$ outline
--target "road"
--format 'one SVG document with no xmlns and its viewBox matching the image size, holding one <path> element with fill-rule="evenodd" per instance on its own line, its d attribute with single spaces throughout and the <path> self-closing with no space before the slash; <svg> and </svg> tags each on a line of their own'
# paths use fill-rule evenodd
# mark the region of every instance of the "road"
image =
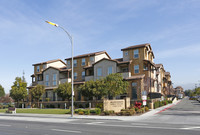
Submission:
<svg viewBox="0 0 200 135">
<path fill-rule="evenodd" d="M 27 121 L 9 120 L 0 120 L 0 135 L 81 135 L 139 135 L 200 135 L 200 104 L 196 101 L 191 101 L 186 98 L 181 101 L 181 102 L 174 106 L 168 109 L 145 119 L 140 119 L 132 121 L 107 120 L 72 119 L 68 119 L 63 123 L 58 123 L 36 122 Z"/>
</svg>

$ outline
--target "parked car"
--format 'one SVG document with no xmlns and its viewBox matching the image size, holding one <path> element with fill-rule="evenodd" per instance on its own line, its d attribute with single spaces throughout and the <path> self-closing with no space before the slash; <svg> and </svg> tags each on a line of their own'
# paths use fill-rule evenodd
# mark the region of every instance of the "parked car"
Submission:
<svg viewBox="0 0 200 135">
<path fill-rule="evenodd" d="M 197 98 L 197 102 L 198 100 L 200 103 L 200 96 L 198 96 Z"/>
</svg>

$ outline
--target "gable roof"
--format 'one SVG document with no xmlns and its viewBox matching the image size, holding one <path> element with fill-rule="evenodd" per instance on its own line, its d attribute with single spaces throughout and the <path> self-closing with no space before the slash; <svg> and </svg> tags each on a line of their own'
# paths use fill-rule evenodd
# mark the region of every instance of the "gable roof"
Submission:
<svg viewBox="0 0 200 135">
<path fill-rule="evenodd" d="M 121 49 L 121 51 L 129 50 L 139 48 L 145 47 L 149 46 L 150 50 L 150 51 L 152 54 L 155 59 L 155 57 L 151 47 L 150 43 L 145 43 L 143 44 L 135 45 L 131 46 Z"/>
<path fill-rule="evenodd" d="M 162 64 L 156 64 L 154 65 L 158 68 L 164 65 Z"/>
<path fill-rule="evenodd" d="M 63 63 L 65 65 L 66 65 L 65 62 L 64 62 L 60 59 L 54 59 L 56 60 L 51 60 L 44 62 L 33 64 L 33 66 L 45 64 L 47 64 L 59 61 Z"/>
<path fill-rule="evenodd" d="M 133 49 L 138 48 L 145 47 L 149 46 L 151 50 L 151 47 L 149 43 L 145 43 L 143 44 L 135 45 L 131 46 L 121 49 L 121 51 Z"/>
<path fill-rule="evenodd" d="M 66 69 L 66 66 L 60 68 L 56 68 L 56 67 L 51 66 L 47 68 L 42 71 L 42 73 L 51 68 L 55 69 L 61 72 L 66 71 L 71 71 L 71 69 Z"/>
<path fill-rule="evenodd" d="M 165 76 L 171 76 L 170 73 L 171 72 L 165 72 Z"/>
<path fill-rule="evenodd" d="M 74 59 L 86 57 L 94 56 L 99 55 L 105 53 L 109 58 L 110 60 L 111 58 L 106 51 L 100 51 L 98 52 L 97 52 L 85 54 L 80 55 L 72 57 L 74 58 Z M 72 58 L 70 57 L 71 58 L 67 58 L 64 60 L 70 60 Z"/>
</svg>

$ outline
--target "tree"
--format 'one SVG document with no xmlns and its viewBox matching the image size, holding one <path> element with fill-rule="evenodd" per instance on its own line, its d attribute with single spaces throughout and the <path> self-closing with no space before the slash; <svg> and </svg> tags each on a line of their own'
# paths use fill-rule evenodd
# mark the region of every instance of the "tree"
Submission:
<svg viewBox="0 0 200 135">
<path fill-rule="evenodd" d="M 80 89 L 79 90 L 82 96 L 83 96 L 89 100 L 92 100 L 95 95 L 96 97 L 96 90 L 97 92 L 96 85 L 95 81 L 91 80 L 86 82 L 78 88 Z"/>
<path fill-rule="evenodd" d="M 11 86 L 10 94 L 10 98 L 11 96 L 15 101 L 16 103 L 17 101 L 17 105 L 20 100 L 25 100 L 23 99 L 27 97 L 27 88 L 26 90 L 27 86 L 27 83 L 22 81 L 23 80 L 19 77 L 16 77 L 15 80 L 14 84 Z"/>
<path fill-rule="evenodd" d="M 0 86 L 0 97 L 1 97 L 5 96 L 5 92 L 3 87 L 2 86 L 1 84 Z"/>
<path fill-rule="evenodd" d="M 39 101 L 42 96 L 45 92 L 45 87 L 42 85 L 36 85 L 36 87 L 35 87 L 31 89 L 30 89 L 29 93 L 30 93 L 33 100 L 38 102 L 38 108 L 39 106 Z"/>
<path fill-rule="evenodd" d="M 6 94 L 5 96 L 0 97 L 0 103 L 9 103 L 13 102 L 13 99 L 8 95 L 10 94 Z"/>
<path fill-rule="evenodd" d="M 104 79 L 105 83 L 105 87 L 107 91 L 107 95 L 113 97 L 114 97 L 121 94 L 127 93 L 127 90 L 129 86 L 129 83 L 126 81 L 124 81 L 122 75 L 118 73 L 114 73 L 116 74 L 111 74 L 109 75 Z"/>
<path fill-rule="evenodd" d="M 72 92 L 71 94 L 72 90 L 71 83 L 65 82 L 66 83 L 59 84 L 58 88 L 54 89 L 54 92 L 56 92 L 58 96 L 62 98 L 63 101 L 67 100 L 70 101 L 71 100 Z"/>
<path fill-rule="evenodd" d="M 84 84 L 79 87 L 79 91 L 80 91 L 82 95 L 92 101 L 93 97 L 99 98 L 102 98 L 110 96 L 114 97 L 118 95 L 126 93 L 129 86 L 129 83 L 126 81 L 124 81 L 122 75 L 117 73 L 115 74 L 111 74 L 106 77 L 107 78 L 97 80 L 95 81 L 91 80 L 84 83 L 86 84 Z"/>
</svg>

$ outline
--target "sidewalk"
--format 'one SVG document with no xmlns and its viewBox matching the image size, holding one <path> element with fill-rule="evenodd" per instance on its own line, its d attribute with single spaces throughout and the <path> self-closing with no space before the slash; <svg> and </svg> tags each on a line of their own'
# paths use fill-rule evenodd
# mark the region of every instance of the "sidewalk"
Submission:
<svg viewBox="0 0 200 135">
<path fill-rule="evenodd" d="M 24 113 L 12 114 L 0 113 L 0 119 L 5 120 L 11 120 L 28 121 L 46 122 L 59 123 L 64 123 L 72 121 L 79 119 L 83 119 L 98 120 L 112 120 L 127 121 L 131 121 L 147 119 L 152 116 L 154 116 L 163 111 L 164 111 L 169 108 L 175 105 L 180 102 L 180 100 L 172 104 L 169 104 L 165 106 L 155 109 L 149 111 L 141 115 L 137 116 L 106 116 L 88 115 L 74 115 L 73 119 L 71 116 L 72 115 L 66 115 L 58 114 L 60 115 L 52 114 L 22 114 Z"/>
</svg>

